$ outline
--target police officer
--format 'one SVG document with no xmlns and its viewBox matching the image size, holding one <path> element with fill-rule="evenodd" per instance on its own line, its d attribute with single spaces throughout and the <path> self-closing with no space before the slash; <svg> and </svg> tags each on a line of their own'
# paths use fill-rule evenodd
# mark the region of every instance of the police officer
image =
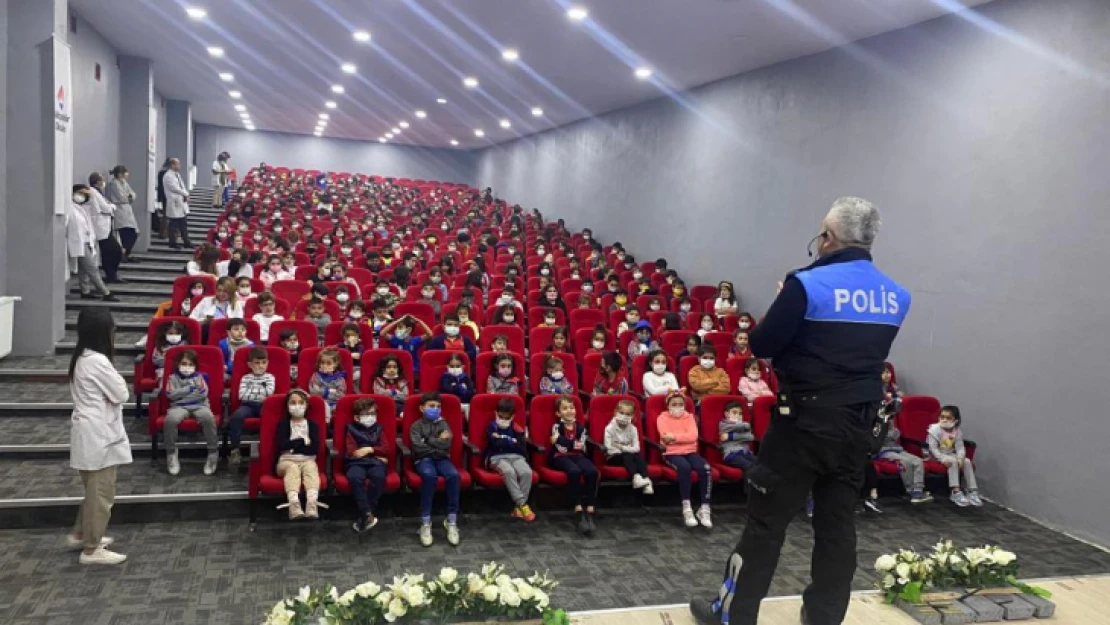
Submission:
<svg viewBox="0 0 1110 625">
<path fill-rule="evenodd" d="M 818 241 L 817 261 L 788 275 L 765 318 L 749 337 L 754 356 L 772 359 L 780 385 L 774 417 L 759 449 L 758 462 L 747 472 L 748 520 L 740 541 L 726 564 L 725 579 L 715 599 L 691 601 L 690 610 L 702 625 L 756 625 L 760 603 L 769 589 L 790 520 L 802 509 L 809 492 L 814 497 L 812 582 L 803 594 L 802 622 L 814 625 L 839 625 L 846 614 L 856 562 L 854 508 L 873 438 L 882 434 L 876 412 L 883 395 L 881 368 L 910 306 L 910 293 L 873 266 L 870 249 L 880 226 L 879 210 L 868 200 L 846 196 L 835 201 L 810 245 Z"/>
</svg>

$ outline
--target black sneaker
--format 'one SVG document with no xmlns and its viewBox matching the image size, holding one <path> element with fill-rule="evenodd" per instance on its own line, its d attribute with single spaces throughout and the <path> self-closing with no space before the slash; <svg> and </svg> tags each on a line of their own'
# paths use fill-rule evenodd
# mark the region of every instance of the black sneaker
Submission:
<svg viewBox="0 0 1110 625">
<path fill-rule="evenodd" d="M 720 617 L 713 609 L 714 601 L 706 599 L 692 599 L 689 605 L 690 611 L 696 622 L 702 625 L 720 625 L 721 621 Z"/>
<path fill-rule="evenodd" d="M 879 515 L 883 514 L 884 512 L 880 505 L 878 504 L 876 500 L 870 499 L 866 499 L 863 503 L 864 508 L 872 513 Z"/>
<path fill-rule="evenodd" d="M 181 250 L 182 246 L 178 244 L 170 244 L 169 247 L 172 250 Z"/>
<path fill-rule="evenodd" d="M 91 292 L 83 293 L 80 295 L 80 299 L 85 300 L 90 300 L 99 299 L 101 297 Z"/>
<path fill-rule="evenodd" d="M 596 527 L 594 519 L 595 514 L 586 512 L 585 517 L 588 524 L 589 530 L 587 535 L 592 535 L 596 531 Z"/>
<path fill-rule="evenodd" d="M 101 301 L 112 302 L 120 302 L 119 298 L 114 295 L 110 293 L 103 296 Z"/>
<path fill-rule="evenodd" d="M 588 536 L 592 533 L 587 515 L 583 512 L 579 512 L 578 517 L 577 530 L 582 534 Z"/>
</svg>

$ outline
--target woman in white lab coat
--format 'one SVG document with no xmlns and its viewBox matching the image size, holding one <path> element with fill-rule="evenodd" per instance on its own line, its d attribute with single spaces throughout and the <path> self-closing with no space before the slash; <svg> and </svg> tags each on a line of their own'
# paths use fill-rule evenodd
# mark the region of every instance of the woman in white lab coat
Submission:
<svg viewBox="0 0 1110 625">
<path fill-rule="evenodd" d="M 97 246 L 94 227 L 85 209 L 92 201 L 92 188 L 79 184 L 73 186 L 71 202 L 65 215 L 66 250 L 72 264 L 71 268 L 78 274 L 78 284 L 82 299 L 101 299 L 112 302 L 119 301 L 104 284 L 100 277 L 97 259 Z"/>
<path fill-rule="evenodd" d="M 132 463 L 130 442 L 123 423 L 122 406 L 128 397 L 128 385 L 113 365 L 115 326 L 110 310 L 86 309 L 79 314 L 77 325 L 77 342 L 69 368 L 70 389 L 74 405 L 71 421 L 71 466 L 80 472 L 85 492 L 75 525 L 66 540 L 68 547 L 82 550 L 79 560 L 80 564 L 120 564 L 127 556 L 107 550 L 114 540 L 105 535 L 115 496 L 117 466 Z"/>
<path fill-rule="evenodd" d="M 87 203 L 83 207 L 90 220 L 98 242 L 100 267 L 105 271 L 105 282 L 110 284 L 117 283 L 122 284 L 126 281 L 118 277 L 118 271 L 122 256 L 122 249 L 113 232 L 113 219 L 116 207 L 102 195 L 106 190 L 106 182 L 103 176 L 98 172 L 92 172 L 89 176 L 89 185 L 91 189 L 91 201 Z"/>
<path fill-rule="evenodd" d="M 112 180 L 107 184 L 106 199 L 115 206 L 114 217 L 114 226 L 119 234 L 125 262 L 135 263 L 139 262 L 132 257 L 132 249 L 138 238 L 139 228 L 132 206 L 135 196 L 134 192 L 127 181 L 129 173 L 126 167 L 122 165 L 118 165 L 111 170 Z"/>
</svg>

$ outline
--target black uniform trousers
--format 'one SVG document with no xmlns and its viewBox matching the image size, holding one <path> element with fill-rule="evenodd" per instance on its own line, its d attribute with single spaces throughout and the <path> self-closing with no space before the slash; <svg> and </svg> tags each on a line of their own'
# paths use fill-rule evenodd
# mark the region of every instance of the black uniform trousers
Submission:
<svg viewBox="0 0 1110 625">
<path fill-rule="evenodd" d="M 110 282 L 115 282 L 118 278 L 118 270 L 122 256 L 122 251 L 119 243 L 114 236 L 110 234 L 107 238 L 98 240 L 98 244 L 100 255 L 101 268 L 104 270 L 106 279 Z"/>
<path fill-rule="evenodd" d="M 812 581 L 802 596 L 811 625 L 839 625 L 846 614 L 856 562 L 855 506 L 864 476 L 864 464 L 869 456 L 870 426 L 878 404 L 858 404 L 838 407 L 793 407 L 794 416 L 781 415 L 778 409 L 761 444 L 756 466 L 748 473 L 748 520 L 742 536 L 726 566 L 725 580 L 715 606 L 725 625 L 756 625 L 761 600 L 766 596 L 777 566 L 787 526 L 803 508 L 808 494 L 812 492 L 814 503 L 813 526 L 815 541 L 811 564 Z"/>
</svg>

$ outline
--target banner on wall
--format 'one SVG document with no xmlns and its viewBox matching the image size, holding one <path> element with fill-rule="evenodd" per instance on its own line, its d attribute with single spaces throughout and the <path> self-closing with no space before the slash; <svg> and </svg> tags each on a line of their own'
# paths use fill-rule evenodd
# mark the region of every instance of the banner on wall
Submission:
<svg viewBox="0 0 1110 625">
<path fill-rule="evenodd" d="M 155 213 L 157 197 L 156 188 L 157 182 L 156 178 L 157 166 L 156 158 L 157 152 L 157 148 L 158 108 L 151 106 L 149 112 L 147 177 L 148 183 L 147 188 L 146 203 L 147 213 Z"/>
<path fill-rule="evenodd" d="M 53 42 L 53 97 L 49 99 L 53 108 L 54 136 L 54 215 L 64 215 L 72 194 L 71 187 L 73 183 L 73 137 L 72 126 L 73 106 L 70 49 L 69 45 L 55 36 Z"/>
</svg>

